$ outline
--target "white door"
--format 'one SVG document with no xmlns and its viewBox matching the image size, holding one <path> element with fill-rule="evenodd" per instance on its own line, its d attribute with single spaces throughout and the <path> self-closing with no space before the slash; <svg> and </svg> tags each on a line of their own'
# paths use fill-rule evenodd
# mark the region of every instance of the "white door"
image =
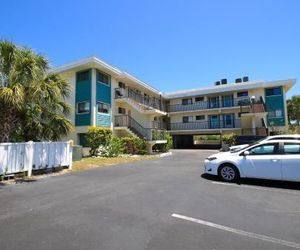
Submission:
<svg viewBox="0 0 300 250">
<path fill-rule="evenodd" d="M 282 180 L 281 165 L 281 155 L 278 154 L 279 150 L 279 143 L 269 143 L 267 144 L 263 144 L 252 148 L 248 150 L 250 154 L 244 157 L 241 164 L 243 172 L 246 177 L 273 179 Z"/>
<path fill-rule="evenodd" d="M 283 179 L 285 180 L 289 180 L 300 181 L 300 143 L 284 143 L 283 149 L 282 162 L 282 171 Z"/>
</svg>

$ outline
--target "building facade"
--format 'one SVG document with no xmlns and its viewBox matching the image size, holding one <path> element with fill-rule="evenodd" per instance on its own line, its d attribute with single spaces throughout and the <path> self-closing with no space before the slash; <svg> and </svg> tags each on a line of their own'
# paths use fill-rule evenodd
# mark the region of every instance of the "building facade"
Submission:
<svg viewBox="0 0 300 250">
<path fill-rule="evenodd" d="M 72 95 L 68 101 L 74 109 L 70 118 L 75 128 L 70 137 L 77 144 L 86 145 L 85 134 L 90 126 L 110 127 L 116 136 L 134 135 L 146 139 L 149 143 L 149 148 L 158 143 L 166 143 L 159 134 L 165 130 L 172 134 L 175 148 L 185 147 L 193 142 L 195 135 L 221 135 L 232 132 L 242 136 L 266 136 L 275 131 L 287 131 L 287 119 L 286 92 L 296 83 L 295 79 L 276 81 L 249 81 L 245 76 L 244 81 L 237 79 L 236 83 L 229 84 L 225 81 L 218 82 L 212 87 L 168 93 L 163 93 L 131 75 L 114 67 L 95 57 L 92 57 L 62 66 L 53 71 L 58 73 L 72 85 Z"/>
</svg>

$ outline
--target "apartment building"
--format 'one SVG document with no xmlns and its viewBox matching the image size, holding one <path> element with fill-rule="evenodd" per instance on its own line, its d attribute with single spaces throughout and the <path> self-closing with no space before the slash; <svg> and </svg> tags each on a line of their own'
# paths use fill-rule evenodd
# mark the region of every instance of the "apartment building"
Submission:
<svg viewBox="0 0 300 250">
<path fill-rule="evenodd" d="M 235 83 L 228 84 L 226 79 L 216 82 L 214 86 L 198 89 L 174 92 L 164 95 L 169 101 L 168 109 L 169 121 L 169 130 L 173 137 L 175 147 L 191 147 L 194 140 L 194 135 L 214 134 L 219 135 L 234 133 L 240 136 L 266 136 L 277 131 L 283 131 L 287 132 L 287 116 L 286 93 L 295 83 L 296 79 L 276 81 L 249 81 L 248 77 L 236 79 Z"/>
<path fill-rule="evenodd" d="M 91 57 L 62 66 L 53 70 L 71 83 L 73 90 L 69 101 L 75 110 L 70 117 L 76 128 L 70 136 L 76 144 L 86 145 L 85 134 L 90 126 L 96 126 L 111 127 L 116 136 L 135 135 L 146 139 L 149 143 L 149 151 L 155 144 L 167 142 L 159 136 L 162 131 L 168 130 L 173 136 L 175 148 L 190 147 L 193 143 L 195 135 L 221 135 L 233 132 L 241 136 L 265 136 L 277 130 L 287 131 L 287 121 L 286 92 L 296 83 L 295 79 L 275 81 L 249 81 L 248 77 L 237 79 L 235 83 L 228 84 L 225 78 L 211 87 L 167 93 L 163 93 L 131 75 L 114 67 L 95 57 Z"/>
<path fill-rule="evenodd" d="M 65 65 L 55 69 L 54 72 L 59 74 L 65 79 L 71 83 L 72 89 L 72 94 L 68 101 L 74 109 L 70 118 L 73 123 L 75 128 L 68 139 L 72 139 L 77 144 L 85 146 L 86 142 L 85 136 L 90 126 L 110 127 L 115 135 L 119 136 L 134 135 L 146 139 L 149 143 L 149 152 L 154 144 L 166 143 L 166 140 L 162 140 L 160 136 L 161 131 L 166 131 L 166 104 L 161 92 L 131 75 L 114 67 L 95 57 L 91 57 Z"/>
</svg>

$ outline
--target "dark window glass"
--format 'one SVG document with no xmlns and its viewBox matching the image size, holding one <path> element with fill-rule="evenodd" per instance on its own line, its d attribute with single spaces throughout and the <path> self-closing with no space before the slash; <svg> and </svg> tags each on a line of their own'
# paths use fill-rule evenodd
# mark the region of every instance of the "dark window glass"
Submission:
<svg viewBox="0 0 300 250">
<path fill-rule="evenodd" d="M 219 97 L 210 97 L 209 100 L 210 105 L 208 106 L 211 108 L 219 108 Z"/>
<path fill-rule="evenodd" d="M 274 88 L 266 89 L 266 96 L 282 95 L 280 94 L 282 94 L 281 89 L 280 87 L 278 87 Z"/>
<path fill-rule="evenodd" d="M 88 101 L 84 102 L 81 102 L 77 104 L 77 113 L 79 114 L 84 113 L 88 113 L 90 110 L 90 106 Z"/>
<path fill-rule="evenodd" d="M 192 116 L 184 116 L 183 118 L 182 116 L 183 122 L 183 123 L 187 123 L 192 121 Z"/>
<path fill-rule="evenodd" d="M 300 154 L 300 144 L 298 143 L 284 143 L 284 153 L 287 154 Z"/>
<path fill-rule="evenodd" d="M 204 97 L 196 97 L 195 100 L 195 102 L 203 102 L 204 101 Z"/>
<path fill-rule="evenodd" d="M 106 84 L 109 84 L 109 77 L 108 75 L 98 71 L 97 74 L 97 81 L 99 81 Z"/>
<path fill-rule="evenodd" d="M 80 81 L 88 81 L 89 79 L 89 71 L 85 71 L 77 73 L 77 80 Z"/>
<path fill-rule="evenodd" d="M 110 105 L 108 104 L 103 103 L 99 102 L 98 103 L 98 112 L 101 113 L 109 113 Z"/>
<path fill-rule="evenodd" d="M 243 97 L 248 96 L 248 91 L 244 91 L 240 92 L 237 92 L 237 97 Z"/>
<path fill-rule="evenodd" d="M 125 90 L 125 84 L 122 82 L 120 82 L 118 83 L 120 88 L 124 88 Z"/>
<path fill-rule="evenodd" d="M 200 116 L 196 116 L 196 120 L 204 120 L 205 118 L 205 116 L 203 115 L 198 115 Z"/>
<path fill-rule="evenodd" d="M 190 98 L 188 99 L 182 99 L 182 105 L 185 105 L 192 104 L 192 99 Z"/>
<path fill-rule="evenodd" d="M 278 144 L 265 144 L 263 145 L 257 146 L 249 150 L 250 155 L 264 155 L 275 154 L 277 152 L 278 148 Z"/>
<path fill-rule="evenodd" d="M 121 114 L 126 114 L 126 109 L 119 107 L 118 109 L 118 113 Z"/>
<path fill-rule="evenodd" d="M 88 147 L 89 145 L 88 146 L 87 135 L 85 134 L 78 134 L 79 138 L 79 145 L 83 146 L 84 147 Z"/>
</svg>

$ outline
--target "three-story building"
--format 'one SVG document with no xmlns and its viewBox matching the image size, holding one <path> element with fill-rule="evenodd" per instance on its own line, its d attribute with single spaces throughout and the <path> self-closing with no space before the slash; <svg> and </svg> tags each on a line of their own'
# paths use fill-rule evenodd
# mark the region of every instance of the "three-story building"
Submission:
<svg viewBox="0 0 300 250">
<path fill-rule="evenodd" d="M 114 67 L 95 57 L 91 57 L 62 66 L 53 70 L 71 83 L 73 90 L 69 102 L 75 110 L 70 117 L 75 128 L 70 137 L 77 144 L 86 145 L 85 136 L 89 127 L 94 126 L 110 127 L 116 136 L 134 135 L 146 139 L 149 143 L 149 148 L 158 143 L 167 143 L 159 137 L 161 131 L 169 131 L 173 136 L 175 148 L 180 148 L 195 135 L 221 135 L 234 132 L 238 135 L 259 136 L 266 136 L 274 130 L 287 131 L 287 120 L 286 93 L 295 83 L 296 79 L 277 81 L 248 81 L 247 77 L 234 83 L 229 84 L 224 80 L 211 87 L 167 93 L 163 93 L 131 75 Z"/>
</svg>

